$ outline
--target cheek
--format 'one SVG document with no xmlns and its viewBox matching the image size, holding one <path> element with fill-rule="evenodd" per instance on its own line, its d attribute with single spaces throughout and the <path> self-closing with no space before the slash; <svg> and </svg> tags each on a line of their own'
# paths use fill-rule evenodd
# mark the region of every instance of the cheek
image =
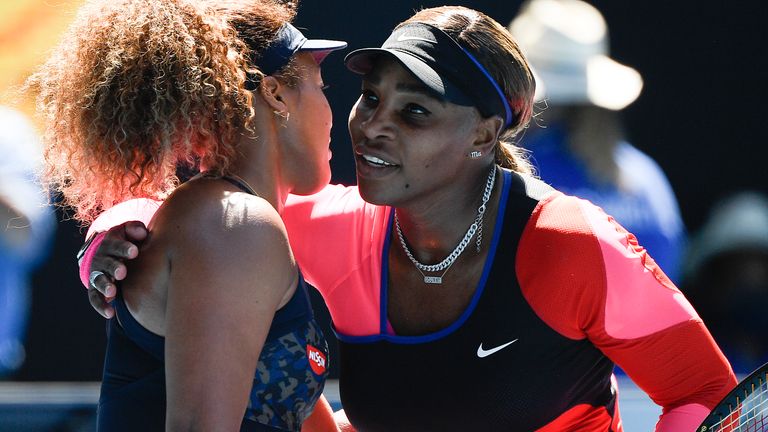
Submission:
<svg viewBox="0 0 768 432">
<path fill-rule="evenodd" d="M 423 169 L 437 169 L 460 170 L 467 159 L 466 153 L 463 149 L 469 141 L 461 139 L 454 134 L 438 134 L 433 133 L 420 135 L 417 139 L 420 144 L 411 146 L 414 156 L 418 158 L 420 162 L 419 166 Z"/>
<path fill-rule="evenodd" d="M 304 124 L 302 128 L 303 138 L 309 142 L 316 142 L 321 146 L 326 145 L 329 137 L 332 124 L 332 113 L 327 100 L 322 93 L 311 100 L 306 100 L 305 105 L 306 112 L 304 118 Z"/>
<path fill-rule="evenodd" d="M 358 107 L 360 103 L 360 99 L 359 98 L 352 108 L 349 115 L 348 122 L 348 126 L 350 134 L 354 135 L 358 128 L 361 121 L 361 115 L 360 111 Z"/>
<path fill-rule="evenodd" d="M 319 104 L 320 110 L 321 115 L 319 117 L 323 119 L 326 124 L 331 125 L 333 120 L 332 110 L 328 101 L 323 92 L 322 94 L 321 92 Z"/>
</svg>

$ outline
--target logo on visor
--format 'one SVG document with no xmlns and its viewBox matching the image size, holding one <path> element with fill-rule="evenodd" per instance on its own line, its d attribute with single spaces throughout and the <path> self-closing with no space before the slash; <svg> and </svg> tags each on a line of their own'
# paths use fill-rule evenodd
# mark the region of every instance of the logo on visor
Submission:
<svg viewBox="0 0 768 432">
<path fill-rule="evenodd" d="M 438 42 L 432 40 L 420 37 L 414 36 L 403 35 L 399 35 L 397 39 L 397 41 L 418 40 L 428 42 L 434 44 Z"/>
</svg>

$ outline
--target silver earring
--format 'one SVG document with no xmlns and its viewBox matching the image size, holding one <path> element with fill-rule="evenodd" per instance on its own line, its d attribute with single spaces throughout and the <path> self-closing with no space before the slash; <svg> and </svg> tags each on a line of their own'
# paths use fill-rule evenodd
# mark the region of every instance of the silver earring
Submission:
<svg viewBox="0 0 768 432">
<path fill-rule="evenodd" d="M 469 153 L 469 158 L 474 159 L 480 158 L 482 156 L 482 152 L 480 151 L 473 151 Z"/>
</svg>

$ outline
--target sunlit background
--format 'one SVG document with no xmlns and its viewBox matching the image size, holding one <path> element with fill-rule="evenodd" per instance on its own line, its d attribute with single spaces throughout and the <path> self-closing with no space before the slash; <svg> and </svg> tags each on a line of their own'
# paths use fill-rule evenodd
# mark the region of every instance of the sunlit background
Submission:
<svg viewBox="0 0 768 432">
<path fill-rule="evenodd" d="M 47 52 L 55 46 L 62 31 L 66 28 L 82 1 L 48 0 L 5 0 L 0 3 L 0 91 L 4 98 L 15 99 L 14 91 L 46 56 Z M 21 110 L 31 116 L 34 112 L 32 101 L 23 99 L 20 106 Z"/>
</svg>

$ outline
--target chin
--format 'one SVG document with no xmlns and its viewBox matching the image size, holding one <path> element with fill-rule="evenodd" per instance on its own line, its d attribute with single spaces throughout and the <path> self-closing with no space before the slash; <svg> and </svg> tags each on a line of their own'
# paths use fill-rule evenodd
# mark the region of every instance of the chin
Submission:
<svg viewBox="0 0 768 432">
<path fill-rule="evenodd" d="M 320 191 L 324 188 L 329 184 L 331 179 L 331 174 L 329 169 L 326 174 L 318 176 L 314 181 L 309 181 L 310 179 L 304 179 L 308 181 L 301 184 L 296 186 L 291 192 L 292 194 L 301 196 L 310 195 L 314 194 Z"/>
<path fill-rule="evenodd" d="M 377 187 L 369 181 L 363 180 L 361 181 L 358 177 L 358 182 L 357 184 L 360 195 L 365 201 L 372 204 L 385 206 L 386 205 L 391 205 L 391 200 L 386 195 L 386 191 L 383 191 L 382 188 Z"/>
</svg>

